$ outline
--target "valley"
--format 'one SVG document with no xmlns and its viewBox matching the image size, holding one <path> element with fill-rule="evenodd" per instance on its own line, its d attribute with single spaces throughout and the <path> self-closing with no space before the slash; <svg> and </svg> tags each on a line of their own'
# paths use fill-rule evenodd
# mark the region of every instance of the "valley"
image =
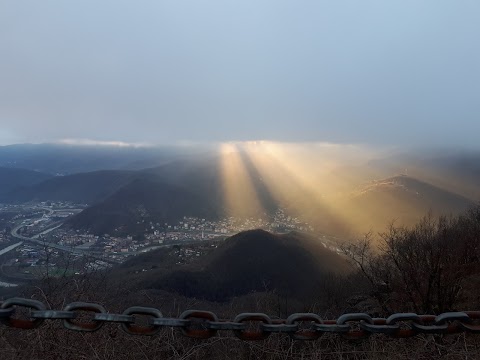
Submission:
<svg viewBox="0 0 480 360">
<path fill-rule="evenodd" d="M 181 253 L 174 256 L 177 264 L 189 263 L 189 258 L 202 255 L 200 249 L 222 241 L 228 237 L 245 230 L 257 228 L 262 228 L 277 232 L 299 231 L 314 234 L 314 229 L 309 225 L 289 216 L 282 210 L 277 211 L 269 221 L 261 219 L 243 219 L 231 217 L 215 221 L 190 217 L 185 217 L 176 223 L 142 223 L 146 231 L 138 238 L 128 235 L 122 237 L 105 234 L 99 236 L 64 226 L 70 218 L 84 210 L 85 205 L 61 202 L 42 202 L 37 204 L 17 205 L 4 205 L 0 207 L 0 219 L 3 213 L 13 215 L 4 225 L 5 229 L 0 240 L 0 280 L 4 280 L 0 286 L 8 287 L 23 283 L 43 278 L 47 273 L 51 276 L 79 275 L 93 271 L 104 270 L 138 255 L 161 248 L 181 247 Z M 335 247 L 335 237 L 321 235 L 323 243 Z"/>
</svg>

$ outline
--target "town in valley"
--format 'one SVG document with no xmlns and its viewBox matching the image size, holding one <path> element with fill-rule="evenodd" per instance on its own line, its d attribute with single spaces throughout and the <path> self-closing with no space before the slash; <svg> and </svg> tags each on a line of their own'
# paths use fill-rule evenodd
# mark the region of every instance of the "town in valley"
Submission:
<svg viewBox="0 0 480 360">
<path fill-rule="evenodd" d="M 66 221 L 86 208 L 87 204 L 77 204 L 66 202 L 46 202 L 16 205 L 8 204 L 0 204 L 0 287 L 14 287 L 24 282 L 49 276 L 57 277 L 83 274 L 93 271 L 106 269 L 121 263 L 134 256 L 163 247 L 175 247 L 174 255 L 176 264 L 187 264 L 192 259 L 202 256 L 228 237 L 245 230 L 259 228 L 278 233 L 296 231 L 314 234 L 315 229 L 309 224 L 287 214 L 285 210 L 280 209 L 272 216 L 261 218 L 243 218 L 229 217 L 216 221 L 200 218 L 186 216 L 180 221 L 170 224 L 142 220 L 145 231 L 140 234 L 110 234 L 96 235 L 65 226 Z M 325 246 L 337 251 L 335 237 L 317 234 Z"/>
</svg>

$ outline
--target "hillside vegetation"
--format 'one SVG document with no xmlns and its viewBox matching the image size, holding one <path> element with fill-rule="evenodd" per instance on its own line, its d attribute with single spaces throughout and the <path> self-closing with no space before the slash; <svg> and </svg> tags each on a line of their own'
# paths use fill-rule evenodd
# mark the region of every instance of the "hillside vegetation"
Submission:
<svg viewBox="0 0 480 360">
<path fill-rule="evenodd" d="M 170 258 L 169 252 L 176 249 L 164 249 L 135 258 L 108 273 L 60 279 L 48 279 L 31 290 L 24 289 L 26 295 L 49 303 L 54 309 L 72 301 L 88 301 L 99 302 L 112 312 L 120 313 L 129 306 L 140 305 L 159 308 L 165 316 L 178 316 L 186 309 L 204 309 L 215 313 L 222 318 L 233 319 L 240 311 L 262 312 L 283 318 L 295 311 L 315 312 L 323 318 L 335 318 L 346 312 L 365 312 L 374 317 L 385 317 L 395 312 L 437 313 L 460 310 L 478 310 L 480 263 L 480 207 L 456 217 L 426 217 L 413 227 L 393 226 L 376 238 L 367 237 L 344 247 L 345 254 L 351 259 L 353 267 L 346 266 L 345 259 L 319 246 L 315 240 L 298 234 L 276 235 L 257 230 L 241 233 L 228 239 L 201 259 L 181 270 Z M 95 333 L 82 335 L 62 329 L 58 322 L 46 322 L 41 328 L 20 333 L 16 330 L 2 330 L 1 342 L 6 359 L 49 358 L 91 358 L 103 354 L 100 358 L 133 359 L 141 352 L 145 358 L 170 358 L 213 359 L 236 358 L 261 359 L 394 359 L 477 358 L 480 341 L 477 335 L 454 334 L 444 335 L 425 334 L 406 339 L 393 339 L 380 334 L 360 341 L 350 341 L 339 336 L 324 334 L 319 340 L 312 342 L 297 341 L 276 333 L 262 342 L 243 342 L 224 331 L 217 337 L 202 341 L 188 339 L 178 331 L 167 328 L 151 338 L 137 337 L 125 334 L 115 325 L 103 328 Z M 299 291 L 322 283 L 322 278 L 331 282 L 323 282 L 320 294 L 293 301 L 293 294 L 283 290 L 283 284 Z M 217 297 L 216 293 L 230 288 L 233 298 L 227 298 L 223 292 Z M 270 287 L 257 286 L 269 277 Z M 184 293 L 195 289 L 209 293 Z M 223 301 L 214 302 L 200 298 L 206 297 Z M 115 348 L 115 354 L 103 351 Z M 333 278 L 327 271 L 337 271 Z M 16 350 L 11 352 L 11 343 Z M 375 248 L 374 243 L 383 245 Z"/>
</svg>

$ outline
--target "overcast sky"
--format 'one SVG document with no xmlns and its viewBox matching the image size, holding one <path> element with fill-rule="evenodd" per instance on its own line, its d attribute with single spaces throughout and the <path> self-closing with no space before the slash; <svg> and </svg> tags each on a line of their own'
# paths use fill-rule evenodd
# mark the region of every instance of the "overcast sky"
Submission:
<svg viewBox="0 0 480 360">
<path fill-rule="evenodd" d="M 480 140 L 480 0 L 377 0 L 327 0 L 209 0 L 131 1 L 0 0 L 0 144 L 84 139 L 156 144 L 240 140 L 323 141 L 336 143 L 465 145 L 472 146 Z"/>
</svg>

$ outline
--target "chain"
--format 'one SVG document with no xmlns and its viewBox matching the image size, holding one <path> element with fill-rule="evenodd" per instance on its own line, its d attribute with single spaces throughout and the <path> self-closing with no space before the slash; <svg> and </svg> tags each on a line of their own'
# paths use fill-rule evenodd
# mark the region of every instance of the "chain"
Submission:
<svg viewBox="0 0 480 360">
<path fill-rule="evenodd" d="M 294 313 L 286 319 L 274 319 L 263 313 L 241 313 L 232 320 L 220 320 L 213 312 L 196 310 L 187 310 L 177 318 L 164 317 L 161 311 L 155 308 L 135 306 L 127 309 L 121 314 L 108 313 L 103 306 L 93 303 L 76 302 L 66 305 L 63 310 L 49 310 L 41 301 L 23 298 L 10 298 L 0 303 L 0 322 L 9 327 L 20 329 L 31 329 L 39 327 L 45 320 L 60 320 L 65 328 L 74 331 L 91 332 L 99 330 L 105 323 L 118 323 L 126 333 L 134 335 L 155 335 L 164 327 L 179 328 L 186 337 L 205 339 L 215 336 L 220 331 L 232 331 L 234 335 L 243 340 L 264 340 L 273 333 L 287 334 L 294 340 L 315 340 L 327 333 L 337 334 L 347 339 L 363 339 L 372 334 L 382 334 L 396 338 L 412 337 L 418 334 L 450 334 L 462 332 L 480 333 L 480 311 L 448 312 L 438 315 L 419 315 L 412 313 L 397 313 L 385 318 L 373 318 L 365 313 L 347 313 L 334 320 L 325 320 L 313 313 Z M 31 310 L 27 317 L 16 313 L 22 308 Z M 149 321 L 145 324 L 140 323 L 139 316 L 146 316 Z M 89 314 L 88 320 L 85 320 L 85 313 Z"/>
</svg>

